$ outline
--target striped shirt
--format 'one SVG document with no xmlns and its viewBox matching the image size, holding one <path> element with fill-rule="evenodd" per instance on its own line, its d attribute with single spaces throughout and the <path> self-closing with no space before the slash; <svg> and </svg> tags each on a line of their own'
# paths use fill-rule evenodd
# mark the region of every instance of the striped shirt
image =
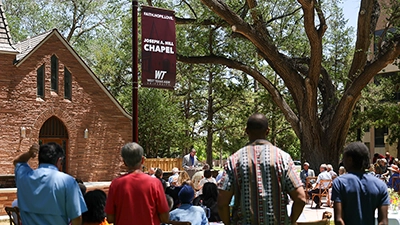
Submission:
<svg viewBox="0 0 400 225">
<path fill-rule="evenodd" d="M 239 225 L 268 224 L 291 224 L 287 211 L 288 198 L 287 194 L 299 187 L 302 187 L 302 183 L 297 173 L 293 162 L 290 155 L 269 143 L 268 141 L 259 139 L 234 153 L 228 160 L 228 167 L 223 177 L 219 183 L 219 188 L 223 190 L 232 191 L 235 197 L 232 215 L 233 215 L 233 224 Z"/>
</svg>

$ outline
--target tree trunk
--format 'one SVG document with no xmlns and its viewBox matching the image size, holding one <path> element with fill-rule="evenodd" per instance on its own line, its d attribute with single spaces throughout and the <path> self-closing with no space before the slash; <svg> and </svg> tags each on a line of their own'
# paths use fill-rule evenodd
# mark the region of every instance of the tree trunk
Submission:
<svg viewBox="0 0 400 225">
<path fill-rule="evenodd" d="M 209 164 L 211 169 L 212 167 L 212 162 L 213 158 L 212 153 L 213 153 L 212 149 L 213 135 L 213 119 L 214 115 L 213 104 L 213 78 L 213 74 L 210 70 L 209 72 L 208 83 L 208 91 L 207 118 L 206 122 L 207 132 L 207 142 L 206 146 L 207 164 Z"/>
</svg>

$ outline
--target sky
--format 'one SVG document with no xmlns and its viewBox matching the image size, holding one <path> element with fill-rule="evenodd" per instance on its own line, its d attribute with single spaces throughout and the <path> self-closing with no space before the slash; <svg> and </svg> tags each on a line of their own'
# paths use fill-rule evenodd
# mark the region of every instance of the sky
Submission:
<svg viewBox="0 0 400 225">
<path fill-rule="evenodd" d="M 358 0 L 344 0 L 343 7 L 343 11 L 345 18 L 349 19 L 348 24 L 348 26 L 352 26 L 356 31 L 357 25 L 357 20 L 360 3 L 362 1 Z"/>
</svg>

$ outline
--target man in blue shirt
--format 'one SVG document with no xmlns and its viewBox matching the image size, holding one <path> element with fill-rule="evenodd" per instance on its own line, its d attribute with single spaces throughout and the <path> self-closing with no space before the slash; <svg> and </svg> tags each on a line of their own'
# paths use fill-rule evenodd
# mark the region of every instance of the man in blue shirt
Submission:
<svg viewBox="0 0 400 225">
<path fill-rule="evenodd" d="M 199 206 L 194 206 L 192 205 L 192 201 L 194 198 L 194 192 L 193 188 L 189 185 L 184 184 L 178 195 L 181 202 L 182 203 L 180 207 L 170 212 L 170 220 L 173 221 L 182 221 L 189 222 L 193 225 L 206 225 L 208 224 L 208 220 L 205 212 L 203 208 Z"/>
<path fill-rule="evenodd" d="M 65 154 L 63 149 L 57 143 L 49 143 L 40 146 L 34 143 L 30 148 L 29 151 L 21 154 L 14 160 L 15 172 L 15 177 L 17 188 L 18 203 L 23 225 L 66 225 L 70 223 L 73 225 L 81 225 L 82 221 L 81 214 L 87 210 L 83 197 L 78 184 L 73 177 L 60 171 L 62 167 Z M 30 159 L 36 157 L 38 150 L 39 167 L 34 171 L 27 163 Z"/>
<path fill-rule="evenodd" d="M 369 174 L 365 173 L 365 169 L 369 167 L 369 150 L 362 142 L 353 142 L 345 147 L 343 155 L 343 162 L 348 173 L 338 177 L 333 181 L 332 194 L 332 199 L 334 202 L 334 210 L 335 224 L 364 225 L 375 225 L 375 210 L 378 209 L 378 225 L 388 224 L 388 212 L 389 198 L 386 184 L 374 176 Z"/>
</svg>

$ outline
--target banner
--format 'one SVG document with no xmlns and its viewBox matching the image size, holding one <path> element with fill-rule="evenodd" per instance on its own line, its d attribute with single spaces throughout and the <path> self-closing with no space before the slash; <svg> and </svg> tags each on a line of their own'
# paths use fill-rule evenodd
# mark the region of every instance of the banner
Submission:
<svg viewBox="0 0 400 225">
<path fill-rule="evenodd" d="M 141 11 L 142 43 L 142 87 L 148 87 L 174 89 L 176 76 L 176 45 L 175 22 L 174 10 L 172 11 L 156 8 L 142 6 Z"/>
</svg>

